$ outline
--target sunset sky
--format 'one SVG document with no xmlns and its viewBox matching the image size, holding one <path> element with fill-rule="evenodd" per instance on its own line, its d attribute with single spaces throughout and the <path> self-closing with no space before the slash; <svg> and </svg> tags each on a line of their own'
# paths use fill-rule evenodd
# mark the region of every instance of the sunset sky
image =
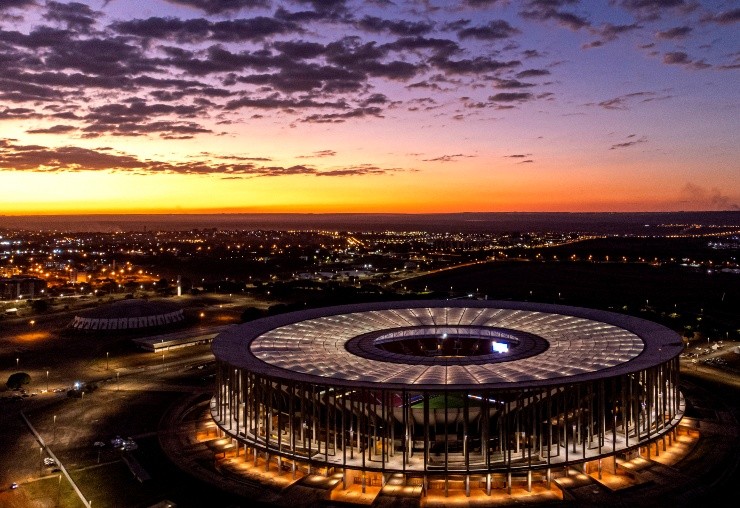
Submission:
<svg viewBox="0 0 740 508">
<path fill-rule="evenodd" d="M 739 209 L 740 201 L 740 1 L 650 0 L 466 0 L 462 1 L 224 0 L 0 0 L 0 214 L 250 212 L 658 211 Z"/>
</svg>

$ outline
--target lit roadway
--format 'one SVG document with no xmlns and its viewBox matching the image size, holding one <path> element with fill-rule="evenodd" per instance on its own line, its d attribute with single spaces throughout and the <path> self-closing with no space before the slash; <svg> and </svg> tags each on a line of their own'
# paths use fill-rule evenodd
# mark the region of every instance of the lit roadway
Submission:
<svg viewBox="0 0 740 508">
<path fill-rule="evenodd" d="M 416 278 L 435 274 L 451 270 L 488 263 L 495 262 L 495 260 L 487 259 L 485 260 L 481 260 L 473 261 L 452 265 L 423 272 L 416 273 L 396 279 L 387 283 L 387 286 L 391 286 L 401 282 Z M 604 238 L 604 236 L 585 236 L 574 239 L 551 244 L 532 245 L 528 247 L 529 249 L 551 247 L 557 247 L 565 245 L 575 244 L 586 240 L 598 238 Z M 506 250 L 513 247 L 505 247 L 497 247 L 497 250 Z"/>
<path fill-rule="evenodd" d="M 424 276 L 432 275 L 438 273 L 465 267 L 478 265 L 488 263 L 493 261 L 487 260 L 480 260 L 476 261 L 467 262 L 449 266 L 427 271 L 423 272 L 417 273 L 388 282 L 387 286 L 391 286 L 397 283 Z"/>
<path fill-rule="evenodd" d="M 199 344 L 157 353 L 136 350 L 114 355 L 98 354 L 93 358 L 55 352 L 53 362 L 30 351 L 25 353 L 18 366 L 14 360 L 10 372 L 23 371 L 31 374 L 32 382 L 27 387 L 29 396 L 20 400 L 10 400 L 17 392 L 1 392 L 0 407 L 0 506 L 12 508 L 31 506 L 37 488 L 49 489 L 49 470 L 38 465 L 42 456 L 52 456 L 59 462 L 63 472 L 68 469 L 76 477 L 80 471 L 96 466 L 77 459 L 68 459 L 63 464 L 58 457 L 70 456 L 70 446 L 86 448 L 99 428 L 89 423 L 101 421 L 105 414 L 117 419 L 132 395 L 136 400 L 153 392 L 212 393 L 212 382 L 197 383 L 198 379 L 213 373 L 213 357 L 209 344 Z M 78 381 L 97 384 L 99 389 L 82 395 L 82 405 L 67 397 L 67 391 Z M 59 348 L 59 338 L 39 338 L 51 349 Z M 52 364 L 47 392 L 47 367 L 37 367 L 35 359 Z M 78 486 L 85 496 L 94 495 L 93 486 L 83 483 Z M 76 417 L 64 416 L 66 411 L 82 411 Z M 21 415 L 27 415 L 35 427 L 33 431 Z M 49 422 L 54 413 L 54 434 L 50 433 Z M 11 482 L 18 482 L 18 491 L 7 489 Z M 65 473 L 65 478 L 58 480 L 69 490 L 68 477 Z M 204 327 L 192 329 L 195 336 L 203 333 Z M 190 383 L 176 382 L 187 374 Z M 131 435 L 141 435 L 141 430 L 131 429 Z M 57 481 L 53 481 L 55 493 L 46 493 L 52 497 L 56 495 Z M 40 486 L 30 490 L 28 484 L 36 483 Z M 80 504 L 89 507 L 89 498 Z M 57 414 L 59 418 L 60 429 L 57 434 Z M 43 443 L 32 432 L 40 433 Z M 86 335 L 84 340 L 89 342 L 92 336 Z M 84 404 L 88 398 L 96 403 Z M 39 456 L 28 450 L 39 450 Z M 72 347 L 77 353 L 85 350 Z M 75 338 L 60 339 L 76 342 Z M 51 474 L 55 480 L 60 473 Z M 7 350 L 2 357 L 8 358 Z"/>
</svg>

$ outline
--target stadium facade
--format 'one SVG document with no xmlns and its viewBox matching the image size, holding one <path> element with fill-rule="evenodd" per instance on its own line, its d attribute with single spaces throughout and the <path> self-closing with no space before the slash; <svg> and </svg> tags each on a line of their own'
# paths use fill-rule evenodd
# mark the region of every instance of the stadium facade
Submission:
<svg viewBox="0 0 740 508">
<path fill-rule="evenodd" d="M 286 471 L 342 475 L 344 483 L 383 484 L 393 475 L 425 489 L 431 479 L 469 490 L 511 488 L 512 481 L 550 482 L 553 475 L 574 466 L 585 472 L 615 471 L 618 457 L 631 458 L 641 453 L 660 453 L 660 445 L 672 440 L 685 407 L 678 385 L 681 337 L 661 325 L 631 316 L 590 309 L 525 302 L 467 300 L 419 300 L 350 305 L 306 310 L 265 318 L 232 328 L 218 335 L 211 346 L 217 361 L 216 392 L 211 402 L 211 415 L 221 430 L 248 453 Z"/>
</svg>

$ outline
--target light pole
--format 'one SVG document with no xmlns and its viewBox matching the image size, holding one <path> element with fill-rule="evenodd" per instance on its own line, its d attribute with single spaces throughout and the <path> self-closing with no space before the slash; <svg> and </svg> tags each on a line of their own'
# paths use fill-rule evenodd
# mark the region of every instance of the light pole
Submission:
<svg viewBox="0 0 740 508">
<path fill-rule="evenodd" d="M 17 356 L 16 361 L 17 369 L 19 366 L 19 356 L 18 358 Z"/>
<path fill-rule="evenodd" d="M 47 394 L 49 390 L 49 372 L 50 371 L 46 370 L 46 390 Z"/>
<path fill-rule="evenodd" d="M 56 432 L 56 425 L 57 415 L 53 415 L 53 434 L 52 441 L 55 442 Z"/>
<path fill-rule="evenodd" d="M 109 368 L 109 352 L 106 352 L 106 370 L 110 369 Z"/>
</svg>

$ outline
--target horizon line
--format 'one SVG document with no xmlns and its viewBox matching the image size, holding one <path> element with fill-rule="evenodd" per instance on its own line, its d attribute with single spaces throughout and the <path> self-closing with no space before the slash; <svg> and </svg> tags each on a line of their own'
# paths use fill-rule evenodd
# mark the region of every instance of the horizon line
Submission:
<svg viewBox="0 0 740 508">
<path fill-rule="evenodd" d="M 37 213 L 0 213 L 0 217 L 66 217 L 99 216 L 176 216 L 203 215 L 221 216 L 230 215 L 261 215 L 286 216 L 293 215 L 316 216 L 339 215 L 394 215 L 403 216 L 448 215 L 497 214 L 626 214 L 661 214 L 684 213 L 740 213 L 740 209 L 712 210 L 642 210 L 622 211 L 618 210 L 596 211 L 544 211 L 522 210 L 496 211 L 464 211 L 442 212 L 380 212 L 376 211 L 360 212 L 287 212 L 265 211 L 254 212 L 244 211 L 225 211 L 221 212 L 213 211 L 141 212 L 71 212 Z"/>
</svg>

